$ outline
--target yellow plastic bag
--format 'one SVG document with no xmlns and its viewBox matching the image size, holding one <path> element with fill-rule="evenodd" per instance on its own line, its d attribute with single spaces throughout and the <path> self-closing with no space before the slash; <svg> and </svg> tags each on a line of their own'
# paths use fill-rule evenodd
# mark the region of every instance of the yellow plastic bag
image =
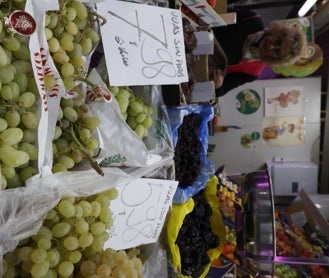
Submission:
<svg viewBox="0 0 329 278">
<path fill-rule="evenodd" d="M 179 248 L 176 242 L 177 237 L 184 220 L 185 216 L 191 212 L 194 208 L 194 202 L 192 197 L 186 203 L 182 204 L 174 204 L 171 211 L 168 221 L 167 226 L 167 235 L 169 247 L 171 254 L 172 264 L 174 268 L 178 273 L 180 277 L 188 278 L 192 276 L 186 276 L 181 273 L 181 260 Z M 212 176 L 208 181 L 206 186 L 204 190 L 204 196 L 207 201 L 210 205 L 212 209 L 212 214 L 210 218 L 211 227 L 214 234 L 218 236 L 220 244 L 217 248 L 211 249 L 207 252 L 210 259 L 210 262 L 214 259 L 219 257 L 221 248 L 224 242 L 225 238 L 225 228 L 223 220 L 219 210 L 219 204 L 216 193 L 217 193 L 217 188 L 218 180 L 216 176 Z M 212 263 L 210 263 L 204 266 L 204 270 L 200 278 L 202 278 L 206 276 Z"/>
</svg>

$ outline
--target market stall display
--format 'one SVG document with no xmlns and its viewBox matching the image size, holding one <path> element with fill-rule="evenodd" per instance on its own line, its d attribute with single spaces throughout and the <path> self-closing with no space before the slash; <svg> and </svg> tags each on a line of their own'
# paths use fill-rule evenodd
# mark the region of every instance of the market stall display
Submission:
<svg viewBox="0 0 329 278">
<path fill-rule="evenodd" d="M 115 12 L 108 13 L 128 26 L 130 31 L 120 30 L 115 38 L 116 50 L 123 66 L 128 68 L 134 62 L 127 49 L 144 50 L 146 38 L 160 46 L 156 51 L 159 67 L 141 55 L 145 64 L 141 71 L 148 84 L 113 85 L 117 81 L 108 75 L 108 67 L 116 68 L 112 64 L 106 65 L 104 52 L 109 51 L 102 35 L 104 25 L 110 24 L 98 7 L 109 7 L 101 1 L 60 0 L 56 1 L 15 0 L 1 2 L 0 39 L 0 247 L 0 276 L 4 278 L 27 277 L 117 277 L 138 278 L 169 277 L 168 265 L 177 277 L 210 277 L 210 270 L 224 265 L 235 274 L 238 268 L 253 274 L 293 275 L 303 273 L 300 269 L 272 264 L 276 246 L 279 256 L 292 254 L 292 246 L 287 245 L 288 238 L 296 248 L 305 246 L 303 255 L 315 257 L 318 250 L 326 258 L 328 249 L 315 247 L 315 243 L 325 242 L 318 232 L 311 227 L 303 235 L 310 245 L 303 242 L 286 225 L 271 222 L 274 218 L 271 184 L 266 172 L 249 173 L 242 184 L 237 184 L 223 172 L 216 172 L 207 155 L 209 127 L 215 113 L 211 103 L 194 103 L 191 93 L 196 85 L 193 70 L 193 53 L 198 43 L 194 32 L 198 29 L 186 18 L 180 18 L 178 9 L 166 11 L 166 15 L 158 18 L 169 20 L 171 29 L 160 35 L 146 28 Z M 187 66 L 189 80 L 179 83 L 184 95 L 177 106 L 167 106 L 163 99 L 161 84 L 153 84 L 152 76 L 164 75 L 173 82 L 178 82 L 169 73 L 173 68 L 180 72 L 176 77 L 180 82 L 184 73 L 184 62 Z M 309 273 L 327 274 L 326 267 L 309 266 Z M 276 240 L 285 232 L 285 244 Z M 151 3 L 142 3 L 165 7 L 168 3 Z M 128 34 L 129 42 L 120 37 L 120 33 Z M 208 1 L 207 8 L 212 9 L 215 3 Z M 218 24 L 224 24 L 218 16 Z M 172 51 L 166 50 L 169 43 Z M 140 38 L 130 37 L 132 33 Z"/>
</svg>

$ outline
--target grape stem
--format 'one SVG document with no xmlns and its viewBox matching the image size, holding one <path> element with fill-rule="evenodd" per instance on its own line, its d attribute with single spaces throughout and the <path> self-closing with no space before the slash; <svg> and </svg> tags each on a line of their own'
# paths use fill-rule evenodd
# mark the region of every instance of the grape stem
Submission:
<svg viewBox="0 0 329 278">
<path fill-rule="evenodd" d="M 75 143 L 80 151 L 84 154 L 91 165 L 91 166 L 96 172 L 102 176 L 104 176 L 104 173 L 97 161 L 95 161 L 93 157 L 89 154 L 85 148 L 81 143 L 77 137 L 75 133 L 74 127 L 73 124 L 70 124 L 70 130 L 65 130 L 68 132 L 69 132 L 72 137 L 72 139 Z"/>
</svg>

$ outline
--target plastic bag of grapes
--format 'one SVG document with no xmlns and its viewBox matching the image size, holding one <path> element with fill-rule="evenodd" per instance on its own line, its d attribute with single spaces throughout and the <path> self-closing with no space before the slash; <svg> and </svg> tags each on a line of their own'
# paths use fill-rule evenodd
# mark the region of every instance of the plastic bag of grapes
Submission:
<svg viewBox="0 0 329 278">
<path fill-rule="evenodd" d="M 112 101 L 108 102 L 103 101 L 93 102 L 89 102 L 90 110 L 93 114 L 101 119 L 101 124 L 98 129 L 98 134 L 101 142 L 100 146 L 101 150 L 97 159 L 104 166 L 147 167 L 169 156 L 173 157 L 173 149 L 170 144 L 171 142 L 171 136 L 166 108 L 162 104 L 161 94 L 156 86 L 140 87 L 140 94 L 144 94 L 143 98 L 137 94 L 137 88 L 134 89 L 122 87 L 109 87 L 112 97 Z M 93 82 L 106 88 L 106 84 L 96 70 L 92 70 L 88 78 Z"/>
<path fill-rule="evenodd" d="M 0 235 L 1 240 L 0 245 L 0 258 L 12 251 L 20 244 L 24 244 L 25 240 L 39 233 L 40 229 L 44 224 L 45 219 L 52 223 L 53 236 L 59 240 L 64 239 L 61 233 L 72 229 L 69 226 L 73 223 L 77 224 L 80 213 L 85 214 L 84 218 L 89 221 L 90 232 L 80 239 L 82 245 L 81 249 L 85 249 L 85 244 L 99 244 L 95 247 L 100 248 L 106 239 L 108 239 L 108 231 L 102 228 L 110 228 L 112 224 L 111 212 L 108 211 L 109 207 L 105 197 L 111 195 L 109 198 L 114 198 L 111 190 L 117 186 L 131 182 L 138 178 L 146 176 L 157 171 L 171 163 L 171 159 L 168 160 L 160 162 L 148 167 L 129 169 L 129 171 L 115 167 L 112 167 L 104 169 L 104 176 L 98 175 L 93 169 L 81 171 L 62 172 L 42 177 L 34 177 L 28 180 L 26 187 L 17 188 L 0 191 L 0 220 L 1 224 Z M 49 241 L 40 243 L 43 249 L 53 250 L 58 242 L 53 240 L 50 247 L 48 245 Z M 94 240 L 98 236 L 97 227 L 101 228 L 103 237 L 98 240 Z M 95 204 L 99 203 L 102 205 L 105 201 L 103 214 Z M 92 225 L 94 217 L 101 219 L 95 222 L 102 222 L 103 224 Z M 76 244 L 76 239 L 73 243 L 70 236 L 68 244 Z M 58 221 L 65 224 L 56 225 Z M 95 209 L 94 215 L 89 214 Z M 90 233 L 93 235 L 92 239 Z M 2 260 L 0 260 L 1 267 Z"/>
</svg>

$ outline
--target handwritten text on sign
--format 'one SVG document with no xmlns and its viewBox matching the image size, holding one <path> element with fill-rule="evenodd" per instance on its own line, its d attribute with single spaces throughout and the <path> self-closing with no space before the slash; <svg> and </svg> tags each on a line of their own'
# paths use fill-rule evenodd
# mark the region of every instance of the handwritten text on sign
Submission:
<svg viewBox="0 0 329 278">
<path fill-rule="evenodd" d="M 151 179 L 142 179 L 142 178 L 125 185 L 117 187 L 119 194 L 117 198 L 111 202 L 110 207 L 113 214 L 113 225 L 110 230 L 110 239 L 106 242 L 105 247 L 110 247 L 118 250 L 135 247 L 144 244 L 153 243 L 157 241 L 162 230 L 168 211 L 172 204 L 172 200 L 177 188 L 178 182 L 165 180 Z"/>
<path fill-rule="evenodd" d="M 176 84 L 189 81 L 188 80 L 181 12 L 178 10 L 134 3 L 122 1 L 110 0 L 97 4 L 97 11 L 101 16 L 105 17 L 107 22 L 101 27 L 101 32 L 107 68 L 111 85 L 118 86 L 127 85 L 151 85 Z"/>
</svg>

